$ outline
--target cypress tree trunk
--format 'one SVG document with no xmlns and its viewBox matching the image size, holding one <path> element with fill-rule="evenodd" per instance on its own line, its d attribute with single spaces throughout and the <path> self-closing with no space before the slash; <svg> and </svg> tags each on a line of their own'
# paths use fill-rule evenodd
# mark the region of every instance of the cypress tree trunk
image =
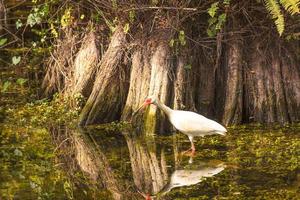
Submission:
<svg viewBox="0 0 300 200">
<path fill-rule="evenodd" d="M 81 94 L 85 97 L 89 97 L 93 87 L 95 79 L 95 75 L 97 71 L 97 65 L 100 58 L 100 55 L 98 46 L 97 46 L 99 42 L 96 37 L 95 33 L 92 31 L 88 33 L 87 33 L 76 56 L 74 63 L 74 72 L 73 85 L 70 92 L 72 94 L 80 93 Z"/>
<path fill-rule="evenodd" d="M 0 0 L 0 34 L 3 34 L 4 33 L 4 29 L 6 25 L 6 10 L 3 0 Z"/>
<path fill-rule="evenodd" d="M 233 124 L 237 124 L 241 122 L 242 118 L 242 104 L 243 90 L 242 85 L 243 87 L 242 72 L 243 72 L 242 65 L 242 46 L 240 45 L 241 41 L 236 38 L 233 38 L 231 43 L 228 48 L 227 53 L 228 53 L 227 58 L 227 63 L 223 63 L 226 67 L 226 73 L 225 94 L 224 99 L 225 97 L 224 110 L 222 120 L 225 125 Z"/>
<path fill-rule="evenodd" d="M 118 27 L 112 36 L 110 44 L 107 50 L 103 56 L 101 61 L 99 64 L 99 69 L 97 73 L 96 78 L 92 92 L 88 99 L 86 104 L 83 109 L 80 118 L 80 124 L 85 125 L 97 123 L 102 123 L 109 122 L 115 120 L 119 118 L 126 99 L 127 92 L 128 88 L 126 81 L 128 77 L 128 71 L 127 67 L 124 63 L 124 59 L 126 40 L 126 36 L 124 32 L 122 27 Z"/>
</svg>

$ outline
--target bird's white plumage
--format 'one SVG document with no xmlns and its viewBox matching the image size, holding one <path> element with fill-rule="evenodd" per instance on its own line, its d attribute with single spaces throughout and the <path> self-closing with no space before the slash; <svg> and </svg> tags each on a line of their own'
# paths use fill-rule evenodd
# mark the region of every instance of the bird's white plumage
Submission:
<svg viewBox="0 0 300 200">
<path fill-rule="evenodd" d="M 191 136 L 202 136 L 215 134 L 219 134 L 224 135 L 227 131 L 223 126 L 216 122 L 196 113 L 188 111 L 174 110 L 172 110 L 169 114 L 169 119 L 176 129 L 185 134 Z"/>
<path fill-rule="evenodd" d="M 160 102 L 156 97 L 151 96 L 146 99 L 144 103 L 136 112 L 146 105 L 153 104 L 159 107 L 168 117 L 168 118 L 174 127 L 181 132 L 187 135 L 188 135 L 189 139 L 191 143 L 191 147 L 192 153 L 195 152 L 195 147 L 193 141 L 193 137 L 196 136 L 201 136 L 217 134 L 224 135 L 227 131 L 225 127 L 218 123 L 205 117 L 194 112 L 189 111 L 175 110 L 172 109 Z"/>
</svg>

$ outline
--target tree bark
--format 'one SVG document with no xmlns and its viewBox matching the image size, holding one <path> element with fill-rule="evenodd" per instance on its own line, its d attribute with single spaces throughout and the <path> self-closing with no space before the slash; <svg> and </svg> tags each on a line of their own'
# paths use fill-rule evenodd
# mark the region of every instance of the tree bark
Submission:
<svg viewBox="0 0 300 200">
<path fill-rule="evenodd" d="M 233 124 L 237 124 L 241 122 L 242 118 L 242 109 L 243 85 L 242 74 L 243 70 L 242 65 L 242 46 L 240 45 L 241 41 L 237 38 L 233 38 L 231 43 L 228 48 L 227 53 L 228 53 L 227 58 L 227 63 L 223 63 L 227 67 L 226 72 L 225 95 L 224 110 L 223 114 L 222 121 L 225 125 Z"/>
<path fill-rule="evenodd" d="M 2 0 L 0 0 L 0 36 L 5 32 L 4 29 L 6 26 L 6 9 L 4 3 L 4 1 Z"/>
<path fill-rule="evenodd" d="M 97 64 L 99 60 L 100 56 L 99 50 L 97 44 L 99 42 L 96 37 L 95 33 L 91 31 L 90 33 L 87 33 L 81 45 L 81 47 L 75 59 L 74 64 L 74 75 L 73 82 L 74 82 L 70 93 L 74 95 L 74 94 L 79 93 L 83 95 L 85 97 L 89 97 L 93 87 L 95 79 L 95 75 L 97 70 Z"/>
<path fill-rule="evenodd" d="M 280 66 L 281 80 L 284 91 L 283 95 L 286 101 L 286 102 L 288 117 L 291 122 L 295 122 L 300 121 L 300 69 L 299 64 L 300 62 L 299 55 L 297 55 L 297 48 L 299 51 L 299 44 L 294 45 L 288 44 L 290 45 L 285 48 L 283 48 L 279 58 L 281 58 L 280 61 Z M 290 51 L 286 50 L 290 48 Z"/>
<path fill-rule="evenodd" d="M 134 52 L 132 56 L 132 63 L 130 77 L 130 83 L 129 90 L 125 106 L 122 115 L 122 119 L 125 120 L 130 120 L 133 113 L 143 103 L 145 99 L 148 95 L 149 88 L 150 76 L 151 68 L 149 60 L 150 55 L 148 54 L 150 53 L 148 49 L 143 47 L 138 46 L 136 50 Z M 143 122 L 142 118 L 139 118 L 139 125 L 142 125 Z M 145 46 L 146 45 L 143 41 L 141 46 Z"/>
<path fill-rule="evenodd" d="M 121 26 L 116 29 L 111 39 L 111 42 L 107 50 L 103 56 L 101 61 L 99 65 L 99 69 L 97 73 L 96 78 L 92 92 L 88 99 L 86 104 L 83 109 L 80 118 L 80 124 L 85 125 L 97 123 L 104 123 L 113 121 L 119 119 L 123 107 L 125 103 L 128 87 L 126 81 L 128 77 L 128 71 L 127 67 L 124 63 L 124 59 L 126 40 L 126 35 Z"/>
</svg>

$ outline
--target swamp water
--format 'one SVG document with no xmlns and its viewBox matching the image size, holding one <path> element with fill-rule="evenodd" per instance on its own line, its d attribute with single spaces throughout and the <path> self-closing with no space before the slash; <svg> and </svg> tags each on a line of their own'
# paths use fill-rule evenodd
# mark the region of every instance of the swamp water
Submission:
<svg viewBox="0 0 300 200">
<path fill-rule="evenodd" d="M 121 132 L 95 128 L 82 130 L 59 127 L 50 128 L 18 127 L 7 124 L 0 124 L 0 200 L 13 199 L 149 199 L 271 199 L 300 199 L 300 129 L 299 124 L 287 127 L 240 126 L 229 129 L 228 136 L 209 136 L 202 138 L 196 138 L 197 154 L 193 157 L 181 155 L 181 152 L 189 148 L 190 144 L 187 137 L 180 133 L 165 136 L 139 137 L 128 130 Z"/>
</svg>

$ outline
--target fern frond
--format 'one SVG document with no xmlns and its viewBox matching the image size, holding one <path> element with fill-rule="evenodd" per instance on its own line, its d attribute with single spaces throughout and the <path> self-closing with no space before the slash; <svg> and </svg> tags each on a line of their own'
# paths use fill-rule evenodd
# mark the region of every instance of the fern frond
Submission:
<svg viewBox="0 0 300 200">
<path fill-rule="evenodd" d="M 297 13 L 299 14 L 300 12 L 299 8 L 300 4 L 300 0 L 280 0 L 281 5 L 285 8 L 285 10 L 289 12 L 292 16 L 293 15 Z"/>
<path fill-rule="evenodd" d="M 284 18 L 282 13 L 281 12 L 280 5 L 278 1 L 276 0 L 264 0 L 266 7 L 266 8 L 270 14 L 275 23 L 277 30 L 280 36 L 282 34 L 284 30 Z"/>
</svg>

